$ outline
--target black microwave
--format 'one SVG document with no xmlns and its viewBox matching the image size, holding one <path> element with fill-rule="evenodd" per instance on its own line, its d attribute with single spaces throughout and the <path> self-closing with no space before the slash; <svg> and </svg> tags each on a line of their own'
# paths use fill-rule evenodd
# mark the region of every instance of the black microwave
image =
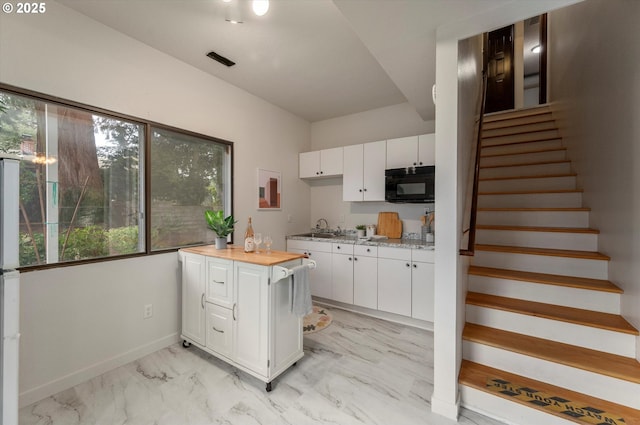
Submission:
<svg viewBox="0 0 640 425">
<path fill-rule="evenodd" d="M 389 169 L 385 170 L 385 201 L 393 203 L 432 203 L 436 200 L 434 195 L 435 187 L 435 166 L 419 166 L 415 167 Z"/>
</svg>

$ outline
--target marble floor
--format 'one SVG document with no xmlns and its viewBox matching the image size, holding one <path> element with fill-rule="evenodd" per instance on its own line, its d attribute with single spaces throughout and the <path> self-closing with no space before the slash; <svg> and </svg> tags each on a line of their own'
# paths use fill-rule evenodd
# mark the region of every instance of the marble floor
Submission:
<svg viewBox="0 0 640 425">
<path fill-rule="evenodd" d="M 430 412 L 430 400 L 433 389 L 433 336 L 429 332 L 332 308 L 334 322 L 326 329 L 304 337 L 304 358 L 273 382 L 273 392 L 267 393 L 262 382 L 193 347 L 186 349 L 176 344 L 21 409 L 19 425 L 77 425 L 81 424 L 122 425 L 289 424 L 293 425 L 318 424 L 407 424 L 450 425 L 456 423 Z M 496 425 L 501 423 L 470 411 L 462 409 L 459 424 Z"/>
</svg>

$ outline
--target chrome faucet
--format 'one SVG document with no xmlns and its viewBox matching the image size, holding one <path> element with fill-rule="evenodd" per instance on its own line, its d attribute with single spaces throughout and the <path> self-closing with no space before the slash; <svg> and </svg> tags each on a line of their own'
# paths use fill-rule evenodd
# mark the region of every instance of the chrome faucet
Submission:
<svg viewBox="0 0 640 425">
<path fill-rule="evenodd" d="M 320 229 L 324 230 L 328 229 L 329 225 L 328 226 L 328 222 L 325 218 L 321 218 L 317 221 L 316 228 L 316 229 Z M 323 222 L 324 222 L 324 227 L 320 227 L 320 223 Z"/>
</svg>

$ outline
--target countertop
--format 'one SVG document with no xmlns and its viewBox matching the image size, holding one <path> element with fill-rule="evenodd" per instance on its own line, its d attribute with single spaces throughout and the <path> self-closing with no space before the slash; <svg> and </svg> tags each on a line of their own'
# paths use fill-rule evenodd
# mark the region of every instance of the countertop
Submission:
<svg viewBox="0 0 640 425">
<path fill-rule="evenodd" d="M 273 250 L 267 254 L 265 250 L 261 249 L 260 253 L 251 252 L 245 254 L 243 246 L 233 245 L 228 245 L 226 249 L 216 249 L 214 245 L 206 245 L 204 246 L 199 246 L 186 248 L 182 248 L 181 251 L 223 259 L 244 262 L 264 266 L 271 266 L 300 258 L 304 258 L 304 255 L 295 253 Z"/>
<path fill-rule="evenodd" d="M 337 236 L 329 238 L 318 238 L 307 236 L 290 235 L 285 238 L 289 240 L 301 240 L 332 243 L 346 243 L 359 245 L 392 247 L 397 248 L 407 248 L 433 250 L 435 249 L 434 243 L 426 243 L 419 239 L 375 239 L 369 240 L 363 239 L 359 239 L 355 236 L 351 236 L 347 235 L 343 236 Z"/>
</svg>

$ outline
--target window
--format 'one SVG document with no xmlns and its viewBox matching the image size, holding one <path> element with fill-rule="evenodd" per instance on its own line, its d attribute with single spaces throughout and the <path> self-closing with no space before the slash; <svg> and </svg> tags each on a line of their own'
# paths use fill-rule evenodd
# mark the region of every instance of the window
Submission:
<svg viewBox="0 0 640 425">
<path fill-rule="evenodd" d="M 210 242 L 216 237 L 207 229 L 204 218 L 205 209 L 221 209 L 231 214 L 231 143 L 107 112 L 2 86 L 0 90 L 0 151 L 21 156 L 20 179 L 20 267 L 27 267 L 145 253 Z"/>
<path fill-rule="evenodd" d="M 224 184 L 230 180 L 230 165 L 227 145 L 205 140 L 200 137 L 152 126 L 151 133 L 151 161 L 150 165 L 151 177 L 151 249 L 156 250 L 212 242 L 216 236 L 204 224 L 204 211 L 209 209 L 226 211 L 225 206 L 230 204 L 230 193 Z"/>
</svg>

